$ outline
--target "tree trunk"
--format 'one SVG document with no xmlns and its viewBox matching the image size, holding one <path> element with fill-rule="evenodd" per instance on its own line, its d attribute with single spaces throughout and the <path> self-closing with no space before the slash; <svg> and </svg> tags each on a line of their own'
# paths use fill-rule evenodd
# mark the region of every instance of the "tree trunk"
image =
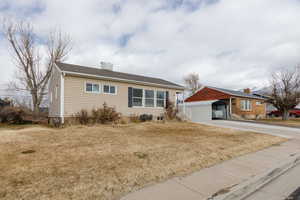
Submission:
<svg viewBox="0 0 300 200">
<path fill-rule="evenodd" d="M 288 120 L 289 118 L 289 111 L 288 110 L 284 110 L 282 114 L 282 120 Z"/>
<path fill-rule="evenodd" d="M 39 113 L 39 109 L 38 96 L 37 92 L 32 92 L 32 97 L 33 109 L 33 113 L 35 118 L 38 117 Z"/>
</svg>

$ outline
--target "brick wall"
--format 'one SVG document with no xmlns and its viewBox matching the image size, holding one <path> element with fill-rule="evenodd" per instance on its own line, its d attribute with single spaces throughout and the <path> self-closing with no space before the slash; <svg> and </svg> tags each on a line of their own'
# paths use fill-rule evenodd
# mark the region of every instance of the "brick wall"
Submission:
<svg viewBox="0 0 300 200">
<path fill-rule="evenodd" d="M 232 113 L 246 118 L 253 119 L 257 117 L 258 117 L 262 118 L 266 116 L 266 104 L 262 101 L 264 100 L 251 99 L 235 97 L 232 100 Z M 248 111 L 242 110 L 241 107 L 241 100 L 249 100 L 251 101 L 252 109 Z M 260 104 L 256 103 L 259 102 L 260 102 Z"/>
</svg>

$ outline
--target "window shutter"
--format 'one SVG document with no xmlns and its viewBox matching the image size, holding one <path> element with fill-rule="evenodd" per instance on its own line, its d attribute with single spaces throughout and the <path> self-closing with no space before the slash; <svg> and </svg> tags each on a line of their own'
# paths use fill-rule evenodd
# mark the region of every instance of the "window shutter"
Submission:
<svg viewBox="0 0 300 200">
<path fill-rule="evenodd" d="M 166 91 L 166 103 L 165 107 L 168 108 L 169 104 L 169 91 Z"/>
<path fill-rule="evenodd" d="M 132 91 L 133 93 L 132 87 L 128 87 L 128 107 L 132 107 Z"/>
</svg>

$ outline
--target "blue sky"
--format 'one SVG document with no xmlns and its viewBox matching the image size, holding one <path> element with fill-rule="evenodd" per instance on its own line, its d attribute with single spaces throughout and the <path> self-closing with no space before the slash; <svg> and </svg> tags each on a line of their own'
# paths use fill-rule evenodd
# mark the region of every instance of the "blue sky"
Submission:
<svg viewBox="0 0 300 200">
<path fill-rule="evenodd" d="M 293 67 L 300 63 L 300 29 L 299 25 L 300 13 L 300 2 L 296 0 L 167 0 L 89 0 L 65 1 L 57 0 L 1 0 L 0 5 L 0 18 L 29 21 L 33 23 L 35 30 L 42 38 L 46 38 L 48 32 L 57 28 L 70 35 L 73 41 L 73 49 L 67 62 L 97 67 L 101 61 L 113 62 L 115 70 L 164 78 L 179 83 L 183 83 L 183 76 L 191 72 L 198 72 L 203 84 L 234 89 L 261 87 L 267 86 L 271 73 L 281 67 Z M 7 42 L 0 36 L 0 85 L 10 80 L 15 70 L 9 54 Z M 40 44 L 42 53 L 44 44 Z"/>
</svg>

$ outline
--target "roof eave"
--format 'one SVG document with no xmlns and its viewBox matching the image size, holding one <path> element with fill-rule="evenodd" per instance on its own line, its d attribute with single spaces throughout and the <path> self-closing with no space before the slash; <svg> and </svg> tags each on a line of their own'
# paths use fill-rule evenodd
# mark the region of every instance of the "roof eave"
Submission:
<svg viewBox="0 0 300 200">
<path fill-rule="evenodd" d="M 253 99 L 266 100 L 264 98 L 256 97 L 250 97 L 246 96 L 238 95 L 228 92 L 223 91 L 216 88 L 211 87 L 207 86 L 206 87 L 220 92 L 236 97 L 249 98 Z"/>
<path fill-rule="evenodd" d="M 124 79 L 112 77 L 104 76 L 94 75 L 82 73 L 66 71 L 60 70 L 67 75 L 71 75 L 83 77 L 96 78 L 104 80 L 110 80 L 129 83 L 143 84 L 141 85 L 153 86 L 166 88 L 173 89 L 183 90 L 185 89 L 184 87 L 168 85 L 152 83 L 148 82 L 139 81 Z"/>
</svg>

